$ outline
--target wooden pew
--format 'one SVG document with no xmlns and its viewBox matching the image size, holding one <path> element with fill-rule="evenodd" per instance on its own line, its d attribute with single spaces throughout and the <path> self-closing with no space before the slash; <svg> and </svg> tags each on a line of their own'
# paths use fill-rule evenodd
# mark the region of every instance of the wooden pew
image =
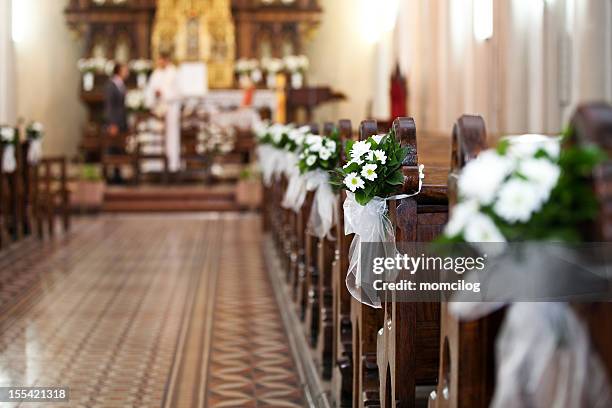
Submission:
<svg viewBox="0 0 612 408">
<path fill-rule="evenodd" d="M 351 315 L 351 296 L 346 287 L 345 280 L 349 264 L 348 257 L 352 236 L 346 236 L 344 232 L 343 203 L 347 193 L 339 192 L 337 211 L 337 222 L 335 230 L 336 242 L 334 256 L 331 269 L 332 275 L 332 375 L 331 383 L 332 391 L 332 398 L 336 407 L 351 407 L 353 403 L 353 359 Z M 341 140 L 343 144 L 355 138 L 352 129 L 352 123 L 348 120 L 340 120 L 338 126 Z M 340 165 L 346 164 L 347 159 L 342 148 Z"/>
<path fill-rule="evenodd" d="M 331 272 L 325 271 L 326 265 L 328 270 L 331 265 L 331 256 L 328 250 L 328 263 L 326 264 L 322 259 L 325 255 L 324 251 L 330 247 L 322 248 L 322 241 L 327 241 L 306 233 L 305 236 L 305 262 L 306 272 L 305 287 L 302 295 L 306 297 L 305 308 L 305 325 L 306 333 L 310 344 L 315 350 L 318 346 L 320 326 L 321 290 L 321 279 L 330 280 Z M 305 216 L 305 221 L 308 222 L 314 197 L 314 192 L 309 192 L 305 206 L 307 210 Z M 324 123 L 322 136 L 331 136 L 335 128 L 333 123 Z M 321 376 L 325 379 L 329 379 L 331 374 L 331 368 L 328 368 L 326 372 L 324 369 Z M 321 353 L 315 353 L 319 367 L 323 364 L 323 357 Z M 331 348 L 326 358 L 328 358 L 328 367 L 331 367 Z M 329 275 L 324 276 L 325 272 Z M 319 132 L 312 132 L 316 134 Z"/>
<path fill-rule="evenodd" d="M 337 231 L 332 232 L 333 238 L 316 239 L 317 254 L 316 263 L 316 267 L 319 273 L 317 282 L 311 288 L 311 295 L 310 308 L 312 315 L 318 314 L 318 319 L 312 324 L 317 325 L 315 334 L 317 337 L 314 345 L 316 348 L 316 354 L 320 369 L 321 376 L 325 380 L 331 379 L 333 362 L 333 323 L 334 319 L 333 314 L 333 264 L 336 254 L 336 246 L 338 239 Z M 337 127 L 332 123 L 325 123 L 323 135 L 330 137 Z M 340 145 L 337 149 L 341 149 Z"/>
<path fill-rule="evenodd" d="M 596 144 L 607 153 L 608 157 L 612 157 L 612 106 L 605 103 L 592 103 L 579 106 L 572 120 L 572 126 L 575 130 L 573 139 L 567 142 L 571 144 L 583 145 Z M 575 311 L 582 317 L 590 332 L 593 346 L 601 358 L 607 370 L 608 378 L 612 380 L 612 316 L 612 303 L 577 303 L 572 305 Z M 599 212 L 598 219 L 589 226 L 585 226 L 584 233 L 586 240 L 596 242 L 612 242 L 612 161 L 608 160 L 595 170 L 591 181 L 599 203 Z"/>
<path fill-rule="evenodd" d="M 439 303 L 416 303 L 396 302 L 395 293 L 387 294 L 383 304 L 384 314 L 384 324 L 378 333 L 377 356 L 377 363 L 380 382 L 380 406 L 399 407 L 415 407 L 417 403 L 416 386 L 433 386 L 437 383 L 439 328 Z M 447 169 L 435 168 L 425 168 L 426 176 L 421 191 L 418 195 L 398 201 L 389 201 L 389 215 L 395 230 L 396 242 L 429 242 L 440 234 L 447 220 L 448 214 L 446 179 Z M 410 147 L 410 153 L 404 163 L 403 170 L 405 178 L 403 192 L 418 191 L 419 175 L 418 168 L 419 164 L 415 122 L 408 118 L 399 118 L 392 125 L 398 139 L 402 145 Z"/>
<path fill-rule="evenodd" d="M 0 211 L 3 214 L 2 219 L 4 239 L 0 238 L 3 242 L 7 244 L 12 241 L 17 241 L 23 238 L 23 230 L 22 219 L 23 209 L 21 199 L 23 192 L 23 186 L 20 178 L 21 164 L 20 155 L 21 157 L 21 147 L 18 142 L 15 146 L 15 153 L 16 167 L 14 171 L 10 173 L 4 173 L 0 168 L 0 182 L 2 185 L 2 208 Z M 4 147 L 0 147 L 0 156 L 4 157 Z M 1 160 L 0 158 L 0 166 L 2 166 Z"/>
<path fill-rule="evenodd" d="M 436 392 L 435 407 L 488 407 L 493 394 L 495 373 L 494 356 L 495 337 L 503 319 L 503 310 L 473 322 L 460 322 L 450 314 L 446 303 L 442 303 L 441 310 L 439 382 Z M 464 115 L 458 120 L 453 129 L 452 138 L 451 171 L 448 178 L 450 212 L 458 200 L 457 182 L 459 173 L 465 165 L 482 151 L 488 149 L 487 138 L 484 120 L 479 116 Z"/>
<path fill-rule="evenodd" d="M 28 154 L 31 147 L 31 141 L 27 140 L 22 143 L 20 159 L 22 164 L 20 167 L 23 187 L 22 203 L 23 211 L 23 229 L 25 235 L 30 235 L 36 232 L 40 237 L 43 228 L 42 223 L 42 219 L 39 207 L 39 196 L 38 163 L 28 163 Z"/>
<path fill-rule="evenodd" d="M 313 200 L 313 192 L 309 192 L 303 204 L 298 213 L 292 211 L 293 223 L 293 231 L 295 247 L 295 251 L 292 257 L 292 272 L 293 279 L 292 288 L 294 291 L 294 296 L 298 309 L 298 314 L 301 320 L 305 321 L 308 302 L 309 283 L 312 279 L 316 279 L 317 272 L 315 268 L 316 266 L 312 260 L 316 258 L 316 246 L 313 246 L 311 236 L 306 232 L 307 228 L 308 219 Z M 319 134 L 319 126 L 316 124 L 310 124 L 310 132 L 314 134 Z M 306 324 L 306 329 L 308 337 L 312 339 L 311 332 Z M 310 276 L 314 274 L 314 278 Z"/>
<path fill-rule="evenodd" d="M 350 310 L 352 332 L 353 364 L 353 384 L 352 389 L 353 407 L 359 407 L 379 405 L 379 376 L 376 361 L 377 332 L 383 324 L 383 310 L 374 308 L 364 305 L 357 300 L 351 297 Z M 361 123 L 359 133 L 360 140 L 365 140 L 370 136 L 378 134 L 378 128 L 375 120 L 366 120 Z M 346 274 L 346 268 L 342 271 Z"/>
<path fill-rule="evenodd" d="M 473 322 L 460 322 L 448 312 L 447 306 L 442 304 L 439 382 L 435 399 L 430 400 L 430 407 L 489 407 L 495 388 L 495 342 L 504 314 L 503 310 Z M 453 131 L 453 171 L 449 179 L 450 200 L 455 204 L 457 196 L 457 174 L 467 161 L 476 157 L 479 152 L 487 147 L 484 121 L 479 117 L 463 116 L 457 123 Z M 571 121 L 576 130 L 574 139 L 570 143 L 584 144 L 593 143 L 602 147 L 610 154 L 612 150 L 612 108 L 602 104 L 591 104 L 580 107 Z M 612 352 L 610 348 L 612 341 L 612 306 L 608 303 L 573 304 L 573 307 L 586 323 L 594 345 L 608 371 L 608 375 L 612 376 Z M 612 164 L 608 162 L 596 170 L 592 181 L 600 203 L 600 215 L 598 221 L 583 231 L 588 241 L 609 241 L 612 236 L 612 217 L 609 210 Z"/>
</svg>

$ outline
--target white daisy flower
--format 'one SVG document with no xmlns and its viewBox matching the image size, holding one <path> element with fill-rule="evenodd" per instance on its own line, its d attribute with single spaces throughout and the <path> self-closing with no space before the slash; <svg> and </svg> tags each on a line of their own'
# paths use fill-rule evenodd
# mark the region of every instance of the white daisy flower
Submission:
<svg viewBox="0 0 612 408">
<path fill-rule="evenodd" d="M 319 152 L 319 156 L 321 159 L 322 160 L 327 160 L 331 157 L 331 153 L 328 149 L 323 147 L 324 148 L 321 148 Z"/>
<path fill-rule="evenodd" d="M 373 153 L 377 161 L 379 161 L 382 165 L 386 164 L 387 157 L 385 152 L 382 150 L 374 150 Z"/>
<path fill-rule="evenodd" d="M 477 202 L 473 200 L 459 203 L 452 208 L 451 216 L 445 228 L 445 234 L 449 236 L 455 236 L 461 233 L 469 222 L 471 221 L 472 217 L 478 214 L 479 206 Z"/>
<path fill-rule="evenodd" d="M 560 167 L 546 159 L 528 159 L 520 162 L 518 169 L 520 173 L 531 181 L 537 184 L 540 197 L 544 201 L 548 200 L 551 192 L 557 184 L 561 172 Z"/>
<path fill-rule="evenodd" d="M 467 242 L 477 243 L 494 242 L 507 242 L 490 217 L 481 213 L 474 213 L 471 217 L 464 230 L 464 237 Z"/>
<path fill-rule="evenodd" d="M 337 147 L 335 141 L 330 139 L 327 139 L 325 143 L 326 147 L 332 152 L 335 152 Z"/>
<path fill-rule="evenodd" d="M 361 172 L 361 175 L 365 178 L 370 181 L 374 181 L 377 177 L 376 168 L 377 170 L 377 165 L 373 164 L 366 164 L 363 168 Z"/>
<path fill-rule="evenodd" d="M 492 203 L 501 184 L 508 175 L 514 170 L 513 165 L 513 161 L 507 157 L 501 156 L 491 149 L 482 153 L 475 159 L 467 163 L 460 176 L 458 181 L 458 185 L 460 196 L 467 199 L 476 199 L 481 205 L 488 205 Z"/>
<path fill-rule="evenodd" d="M 355 164 L 360 165 L 364 163 L 364 161 L 360 159 L 352 159 L 343 166 L 344 170 L 353 164 Z"/>
<path fill-rule="evenodd" d="M 369 152 L 371 148 L 370 144 L 366 141 L 358 141 L 353 144 L 351 151 L 351 158 L 354 159 L 358 159 L 360 158 L 368 152 Z"/>
<path fill-rule="evenodd" d="M 352 172 L 345 177 L 344 182 L 344 183 L 348 189 L 352 192 L 354 192 L 358 189 L 359 189 L 363 188 L 365 184 L 363 180 L 357 174 L 357 173 Z"/>
<path fill-rule="evenodd" d="M 528 221 L 533 213 L 539 210 L 542 206 L 541 196 L 537 184 L 519 179 L 512 179 L 503 185 L 499 192 L 499 196 L 494 206 L 494 211 L 502 218 L 511 223 L 520 222 L 524 223 Z"/>
<path fill-rule="evenodd" d="M 369 151 L 365 156 L 365 160 L 368 161 L 374 161 L 374 156 L 373 151 Z"/>
<path fill-rule="evenodd" d="M 309 166 L 311 166 L 315 164 L 317 157 L 313 155 L 309 156 L 308 156 L 306 160 L 306 164 Z"/>
</svg>

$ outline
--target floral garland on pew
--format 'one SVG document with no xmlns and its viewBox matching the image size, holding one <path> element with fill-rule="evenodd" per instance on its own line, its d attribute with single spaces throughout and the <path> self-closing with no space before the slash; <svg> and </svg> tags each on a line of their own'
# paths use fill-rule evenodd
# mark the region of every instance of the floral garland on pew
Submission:
<svg viewBox="0 0 612 408">
<path fill-rule="evenodd" d="M 401 168 L 409 152 L 409 148 L 400 146 L 392 129 L 388 134 L 372 136 L 362 141 L 348 141 L 345 150 L 349 161 L 341 168 L 336 170 L 333 184 L 339 188 L 347 191 L 347 196 L 343 206 L 345 231 L 346 235 L 355 234 L 349 252 L 349 268 L 347 272 L 346 284 L 350 294 L 362 303 L 378 308 L 382 307 L 378 294 L 366 290 L 373 285 L 363 285 L 365 277 L 361 273 L 361 260 L 364 255 L 362 251 L 373 251 L 370 246 L 362 246 L 366 243 L 378 243 L 395 244 L 395 232 L 388 215 L 387 201 L 408 198 L 420 193 L 424 176 L 424 165 L 419 165 L 419 186 L 417 191 L 411 194 L 396 194 L 405 181 Z M 393 257 L 398 250 L 394 249 L 390 253 L 385 253 L 385 257 Z M 384 251 L 388 252 L 388 245 L 384 245 Z"/>
<path fill-rule="evenodd" d="M 19 138 L 17 129 L 9 126 L 0 126 L 0 143 L 3 147 L 2 166 L 2 171 L 5 173 L 13 173 L 17 167 L 15 146 Z"/>
<path fill-rule="evenodd" d="M 475 243 L 492 242 L 543 241 L 576 243 L 581 241 L 580 227 L 597 219 L 598 204 L 594 191 L 585 181 L 591 177 L 596 166 L 608 159 L 604 151 L 595 146 L 565 146 L 561 149 L 564 139 L 570 139 L 574 130 L 569 128 L 561 138 L 529 135 L 503 140 L 496 148 L 483 152 L 475 159 L 466 164 L 457 181 L 459 201 L 453 210 L 443 236 L 437 241 Z M 546 405 L 577 406 L 587 399 L 595 401 L 611 397 L 604 367 L 590 345 L 589 335 L 583 323 L 566 302 L 515 302 L 510 304 L 497 339 L 497 387 L 491 407 L 505 407 L 518 401 L 546 401 Z M 461 320 L 468 321 L 482 318 L 507 304 L 500 302 L 452 302 L 449 306 L 452 314 Z M 550 395 L 546 393 L 566 386 L 572 384 L 571 390 Z M 552 380 L 548 376 L 552 368 L 557 373 Z M 584 372 L 589 372 L 589 381 L 585 380 Z"/>
</svg>

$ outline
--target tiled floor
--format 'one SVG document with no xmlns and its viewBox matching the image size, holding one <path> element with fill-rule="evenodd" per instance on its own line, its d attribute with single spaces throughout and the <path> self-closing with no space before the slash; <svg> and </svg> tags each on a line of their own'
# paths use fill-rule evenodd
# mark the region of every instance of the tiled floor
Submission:
<svg viewBox="0 0 612 408">
<path fill-rule="evenodd" d="M 81 222 L 70 236 L 50 244 L 27 243 L 0 254 L 0 385 L 70 386 L 70 407 L 303 407 L 303 396 L 262 259 L 259 219 L 251 215 L 211 215 L 200 216 L 176 215 L 108 216 Z M 51 404 L 22 404 L 20 406 L 47 406 Z"/>
</svg>

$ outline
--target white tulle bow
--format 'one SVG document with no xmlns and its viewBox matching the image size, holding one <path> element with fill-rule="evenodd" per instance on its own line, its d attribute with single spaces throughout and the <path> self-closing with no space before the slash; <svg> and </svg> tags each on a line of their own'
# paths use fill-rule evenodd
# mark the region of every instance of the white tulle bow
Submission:
<svg viewBox="0 0 612 408">
<path fill-rule="evenodd" d="M 2 169 L 4 173 L 12 173 L 15 171 L 17 164 L 15 154 L 15 146 L 12 144 L 8 144 L 4 146 L 3 155 L 2 165 Z"/>
<path fill-rule="evenodd" d="M 27 159 L 29 164 L 37 164 L 40 160 L 42 157 L 42 144 L 41 140 L 35 139 L 30 142 L 30 146 L 29 146 Z"/>
<path fill-rule="evenodd" d="M 382 247 L 375 248 L 371 245 L 362 245 L 368 243 L 383 243 L 384 257 L 395 257 L 397 250 L 395 246 L 395 232 L 392 224 L 388 216 L 387 201 L 404 199 L 418 195 L 421 191 L 424 178 L 424 165 L 419 165 L 419 187 L 417 192 L 409 194 L 402 194 L 386 198 L 374 197 L 367 205 L 362 205 L 357 202 L 353 193 L 347 191 L 347 197 L 343 205 L 344 215 L 345 235 L 355 234 L 349 250 L 349 266 L 346 279 L 347 288 L 353 297 L 362 303 L 375 308 L 381 308 L 381 302 L 379 296 L 373 288 L 373 282 L 366 281 L 367 277 L 362 274 L 361 259 L 370 259 L 381 256 L 378 250 L 374 257 L 374 252 Z M 363 253 L 368 250 L 371 254 Z M 371 273 L 367 276 L 373 277 Z"/>
<path fill-rule="evenodd" d="M 329 174 L 322 170 L 316 170 L 309 173 L 306 189 L 309 191 L 315 191 L 311 210 L 308 223 L 308 232 L 313 235 L 321 239 L 325 238 L 332 239 L 331 231 L 335 223 L 335 215 L 337 212 L 337 197 L 334 193 L 329 182 Z"/>
</svg>

